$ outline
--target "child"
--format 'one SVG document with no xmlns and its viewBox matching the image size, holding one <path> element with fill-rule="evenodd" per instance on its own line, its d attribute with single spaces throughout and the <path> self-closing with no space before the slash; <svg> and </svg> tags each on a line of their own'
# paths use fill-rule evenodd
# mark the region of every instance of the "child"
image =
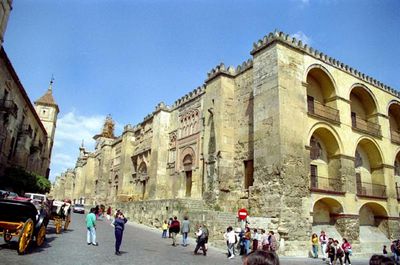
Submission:
<svg viewBox="0 0 400 265">
<path fill-rule="evenodd" d="M 162 230 L 163 230 L 162 234 L 162 238 L 167 238 L 167 234 L 168 226 L 167 220 L 164 220 L 164 223 L 162 225 Z"/>
<path fill-rule="evenodd" d="M 387 245 L 384 245 L 383 248 L 383 254 L 386 258 L 388 253 L 387 251 L 386 246 Z"/>
</svg>

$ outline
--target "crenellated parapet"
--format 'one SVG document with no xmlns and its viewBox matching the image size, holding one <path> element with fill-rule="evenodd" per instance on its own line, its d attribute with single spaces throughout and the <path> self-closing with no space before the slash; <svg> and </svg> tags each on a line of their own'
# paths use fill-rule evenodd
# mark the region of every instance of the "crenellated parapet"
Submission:
<svg viewBox="0 0 400 265">
<path fill-rule="evenodd" d="M 233 77 L 236 75 L 236 71 L 234 67 L 230 66 L 227 67 L 223 64 L 225 63 L 221 63 L 215 67 L 210 71 L 207 74 L 207 79 L 204 81 L 207 83 L 209 82 L 218 76 L 222 76 Z"/>
<path fill-rule="evenodd" d="M 349 74 L 368 83 L 385 91 L 397 97 L 400 97 L 400 92 L 393 88 L 349 66 L 348 65 L 317 50 L 304 43 L 300 40 L 298 40 L 290 35 L 280 31 L 274 31 L 265 36 L 253 44 L 253 49 L 250 54 L 253 56 L 262 50 L 269 46 L 275 42 L 280 42 L 290 46 L 291 47 L 301 51 L 309 55 Z"/>
<path fill-rule="evenodd" d="M 248 60 L 243 62 L 242 64 L 237 66 L 236 69 L 236 76 L 244 72 L 253 67 L 253 61 L 252 59 L 248 59 Z"/>
<path fill-rule="evenodd" d="M 196 88 L 190 92 L 174 102 L 174 103 L 171 107 L 172 110 L 177 108 L 190 101 L 191 101 L 196 98 L 205 93 L 205 87 L 204 85 Z"/>
</svg>

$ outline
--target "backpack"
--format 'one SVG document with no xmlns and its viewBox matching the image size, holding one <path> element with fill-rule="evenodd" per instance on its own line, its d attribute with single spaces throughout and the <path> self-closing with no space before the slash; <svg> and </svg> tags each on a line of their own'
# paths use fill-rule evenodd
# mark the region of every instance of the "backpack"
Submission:
<svg viewBox="0 0 400 265">
<path fill-rule="evenodd" d="M 202 237 L 204 235 L 205 238 L 209 236 L 209 232 L 207 228 L 205 227 L 203 227 L 202 230 L 203 234 L 202 232 Z"/>
</svg>

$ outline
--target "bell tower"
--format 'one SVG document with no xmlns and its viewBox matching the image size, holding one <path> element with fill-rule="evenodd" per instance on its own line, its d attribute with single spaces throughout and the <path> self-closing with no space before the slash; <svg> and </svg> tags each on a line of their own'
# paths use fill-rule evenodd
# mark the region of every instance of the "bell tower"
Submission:
<svg viewBox="0 0 400 265">
<path fill-rule="evenodd" d="M 34 103 L 36 111 L 40 119 L 46 130 L 47 134 L 47 151 L 46 158 L 51 159 L 52 148 L 53 146 L 56 127 L 57 117 L 59 112 L 59 108 L 54 99 L 52 93 L 53 87 L 52 89 L 54 79 L 53 76 L 50 82 L 49 87 L 46 93 L 36 101 Z"/>
</svg>

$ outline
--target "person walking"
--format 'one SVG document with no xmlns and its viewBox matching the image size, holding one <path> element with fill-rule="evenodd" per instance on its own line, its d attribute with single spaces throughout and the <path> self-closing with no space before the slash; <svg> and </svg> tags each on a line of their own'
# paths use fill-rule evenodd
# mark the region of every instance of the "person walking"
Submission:
<svg viewBox="0 0 400 265">
<path fill-rule="evenodd" d="M 95 225 L 96 227 L 96 221 L 95 208 L 91 208 L 90 213 L 87 214 L 86 218 L 87 236 L 87 244 L 89 245 L 98 246 L 98 244 L 96 241 L 96 230 Z"/>
<path fill-rule="evenodd" d="M 260 234 L 259 234 L 257 229 L 254 229 L 253 237 L 252 240 L 253 238 L 253 243 L 252 250 L 255 251 L 258 249 L 259 243 L 261 243 L 260 240 Z"/>
<path fill-rule="evenodd" d="M 321 231 L 319 238 L 319 240 L 321 247 L 322 256 L 322 260 L 325 261 L 326 257 L 327 249 L 328 237 L 325 232 L 326 231 Z"/>
<path fill-rule="evenodd" d="M 268 242 L 269 240 L 269 250 L 273 252 L 276 252 L 277 248 L 278 248 L 277 243 L 277 241 L 273 231 L 269 231 Z"/>
<path fill-rule="evenodd" d="M 162 234 L 162 238 L 167 238 L 167 234 L 168 226 L 167 220 L 164 220 L 164 223 L 162 225 L 162 230 L 163 230 Z"/>
<path fill-rule="evenodd" d="M 334 264 L 336 264 L 336 261 L 339 260 L 340 264 L 341 265 L 343 265 L 343 260 L 344 252 L 339 243 L 338 240 L 334 240 L 335 253 L 336 253 L 335 257 Z"/>
<path fill-rule="evenodd" d="M 265 251 L 269 251 L 269 246 L 268 235 L 264 229 L 261 229 L 261 250 Z"/>
<path fill-rule="evenodd" d="M 209 230 L 206 225 L 207 224 L 203 224 L 202 226 L 202 230 L 204 234 L 205 240 L 204 245 L 206 252 L 208 249 L 208 244 Z"/>
<path fill-rule="evenodd" d="M 187 246 L 188 236 L 189 231 L 190 233 L 190 223 L 187 216 L 184 216 L 184 220 L 182 222 L 181 232 L 182 234 L 182 244 L 185 248 Z"/>
<path fill-rule="evenodd" d="M 127 221 L 127 220 L 123 214 L 122 212 L 119 212 L 116 217 L 113 223 L 114 224 L 115 232 L 115 240 L 116 238 L 115 247 L 115 254 L 117 255 L 121 255 L 120 250 L 120 248 L 122 240 L 124 228 L 124 226 Z"/>
<path fill-rule="evenodd" d="M 111 219 L 112 209 L 110 205 L 107 209 L 106 213 L 106 217 L 108 221 L 109 220 Z"/>
<path fill-rule="evenodd" d="M 206 238 L 206 234 L 203 230 L 203 228 L 201 224 L 198 226 L 198 230 L 195 234 L 197 238 L 197 242 L 196 246 L 194 250 L 194 255 L 197 255 L 198 250 L 202 247 L 203 255 L 206 256 L 206 248 L 205 244 Z"/>
<path fill-rule="evenodd" d="M 251 228 L 247 227 L 246 226 L 244 235 L 243 237 L 245 249 L 245 253 L 247 256 L 250 252 L 250 246 L 251 234 L 250 229 Z"/>
<path fill-rule="evenodd" d="M 177 218 L 177 216 L 176 215 L 170 225 L 169 230 L 170 233 L 172 237 L 172 242 L 173 240 L 172 246 L 176 246 L 176 237 L 180 230 L 180 223 Z"/>
<path fill-rule="evenodd" d="M 343 238 L 342 248 L 344 252 L 345 257 L 344 261 L 345 265 L 347 261 L 347 265 L 351 265 L 351 262 L 349 257 L 352 253 L 352 247 L 346 238 Z"/>
<path fill-rule="evenodd" d="M 173 219 L 171 216 L 168 221 L 168 234 L 169 236 L 167 237 L 172 238 L 172 235 L 170 230 L 169 229 L 172 223 Z"/>
<path fill-rule="evenodd" d="M 227 241 L 228 253 L 228 258 L 231 259 L 235 257 L 234 248 L 234 247 L 237 242 L 237 237 L 234 231 L 233 230 L 232 226 L 229 226 L 227 229 L 225 234 L 224 235 L 225 240 Z"/>
<path fill-rule="evenodd" d="M 319 241 L 318 237 L 316 233 L 314 233 L 311 238 L 312 248 L 313 258 L 318 258 L 318 251 Z"/>
<path fill-rule="evenodd" d="M 336 249 L 334 245 L 333 239 L 331 238 L 329 238 L 328 241 L 326 248 L 327 248 L 327 252 L 329 260 L 329 265 L 333 265 L 335 263 L 336 253 Z"/>
</svg>

